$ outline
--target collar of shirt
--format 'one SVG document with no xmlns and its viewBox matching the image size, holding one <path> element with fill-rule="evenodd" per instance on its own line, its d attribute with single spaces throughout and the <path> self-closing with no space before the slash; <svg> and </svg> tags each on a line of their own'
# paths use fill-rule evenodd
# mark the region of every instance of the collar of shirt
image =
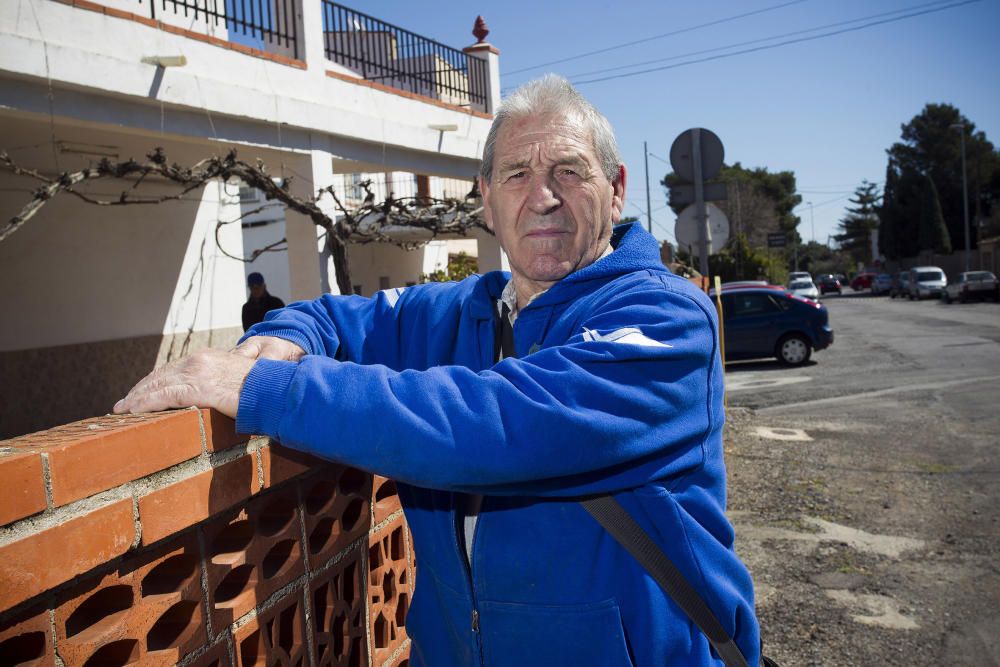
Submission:
<svg viewBox="0 0 1000 667">
<path fill-rule="evenodd" d="M 513 280 L 508 281 L 503 290 L 500 298 L 496 303 L 497 312 L 502 314 L 502 306 L 507 305 L 509 312 L 509 321 L 512 327 L 518 316 L 519 312 L 517 305 L 517 296 Z M 613 248 L 609 243 L 602 255 L 596 261 L 603 259 L 612 253 Z M 546 289 L 534 294 L 528 299 L 527 306 L 547 291 Z"/>
</svg>

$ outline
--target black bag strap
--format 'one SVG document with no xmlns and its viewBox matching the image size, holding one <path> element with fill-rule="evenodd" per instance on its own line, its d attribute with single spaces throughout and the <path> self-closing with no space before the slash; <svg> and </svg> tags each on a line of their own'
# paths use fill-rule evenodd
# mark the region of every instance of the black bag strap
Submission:
<svg viewBox="0 0 1000 667">
<path fill-rule="evenodd" d="M 581 504 L 594 519 L 599 523 L 647 570 L 660 586 L 701 630 L 706 636 L 727 667 L 747 667 L 747 663 L 739 648 L 698 593 L 664 552 L 658 547 L 644 530 L 614 498 L 608 495 L 580 499 Z"/>
</svg>

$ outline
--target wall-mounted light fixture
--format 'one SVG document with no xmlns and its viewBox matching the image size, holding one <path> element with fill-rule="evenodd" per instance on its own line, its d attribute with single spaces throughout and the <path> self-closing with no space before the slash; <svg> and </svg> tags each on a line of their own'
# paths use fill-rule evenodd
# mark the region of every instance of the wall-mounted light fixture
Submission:
<svg viewBox="0 0 1000 667">
<path fill-rule="evenodd" d="M 457 124 L 428 124 L 429 129 L 435 130 L 441 132 L 457 131 L 459 129 Z"/>
<path fill-rule="evenodd" d="M 164 68 L 169 67 L 178 67 L 185 66 L 187 62 L 186 56 L 181 55 L 179 56 L 145 56 L 140 59 L 142 63 Z"/>
</svg>

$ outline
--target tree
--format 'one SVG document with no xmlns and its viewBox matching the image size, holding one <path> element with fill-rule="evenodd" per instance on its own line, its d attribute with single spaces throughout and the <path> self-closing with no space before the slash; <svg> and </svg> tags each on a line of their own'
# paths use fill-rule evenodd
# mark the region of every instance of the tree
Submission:
<svg viewBox="0 0 1000 667">
<path fill-rule="evenodd" d="M 936 187 L 933 181 L 929 176 L 925 176 L 923 204 L 920 211 L 919 238 L 920 248 L 942 254 L 948 254 L 952 253 L 952 247 L 949 232 L 944 219 Z"/>
<path fill-rule="evenodd" d="M 726 183 L 727 200 L 714 202 L 728 217 L 731 229 L 730 244 L 739 234 L 743 234 L 748 244 L 755 248 L 766 247 L 768 232 L 785 232 L 790 247 L 801 240 L 796 229 L 801 219 L 792 212 L 802 201 L 801 195 L 796 194 L 796 179 L 793 171 L 772 172 L 763 167 L 748 169 L 737 162 L 730 166 L 724 165 L 714 180 Z M 673 193 L 669 188 L 682 180 L 671 171 L 661 180 L 661 184 L 668 189 L 669 203 L 674 212 L 678 214 L 686 207 L 673 200 Z"/>
<path fill-rule="evenodd" d="M 871 244 L 872 232 L 879 226 L 878 207 L 879 195 L 875 184 L 864 180 L 849 201 L 853 205 L 847 208 L 847 214 L 841 220 L 838 225 L 841 232 L 833 236 L 842 249 L 848 252 L 857 261 L 868 263 L 875 259 L 871 255 Z"/>
<path fill-rule="evenodd" d="M 0 152 L 0 167 L 43 183 L 26 205 L 0 229 L 0 243 L 26 223 L 52 198 L 63 193 L 72 195 L 89 204 L 101 206 L 154 205 L 179 199 L 213 181 L 238 181 L 261 191 L 268 201 L 278 201 L 289 209 L 306 216 L 325 232 L 325 243 L 334 263 L 338 287 L 342 294 L 351 294 L 353 290 L 346 245 L 350 242 L 389 242 L 409 249 L 421 245 L 421 241 L 395 241 L 392 233 L 403 227 L 421 229 L 429 239 L 442 234 L 464 235 L 474 227 L 488 231 L 483 218 L 481 198 L 475 184 L 464 200 L 450 199 L 441 200 L 420 196 L 376 202 L 368 181 L 360 185 L 368 192 L 363 204 L 354 210 L 345 208 L 332 187 L 322 188 L 312 200 L 292 196 L 289 187 L 290 179 L 275 180 L 261 162 L 252 165 L 238 159 L 235 149 L 223 157 L 207 157 L 189 168 L 170 163 L 161 148 L 155 148 L 142 162 L 130 159 L 118 162 L 103 159 L 95 166 L 49 178 L 36 171 L 20 167 L 4 152 Z M 131 187 L 113 198 L 101 199 L 90 196 L 77 189 L 81 184 L 102 179 L 135 179 Z M 179 186 L 177 194 L 149 199 L 141 196 L 138 191 L 143 181 L 151 176 L 158 176 Z M 235 257 L 219 245 L 219 230 L 222 226 L 239 222 L 246 216 L 258 212 L 260 208 L 244 212 L 234 220 L 218 221 L 216 225 L 216 241 L 222 254 L 249 263 L 263 253 L 273 251 L 286 243 L 285 238 L 253 252 L 249 257 Z M 341 214 L 328 214 L 319 203 L 327 195 Z"/>
<path fill-rule="evenodd" d="M 896 257 L 907 257 L 932 248 L 905 248 L 906 240 L 919 238 L 918 222 L 923 205 L 923 195 L 913 192 L 922 188 L 924 176 L 930 176 L 937 189 L 941 210 L 951 238 L 964 238 L 964 224 L 961 149 L 963 132 L 965 140 L 970 219 L 974 220 L 987 217 L 1000 202 L 1000 154 L 981 131 L 955 107 L 949 104 L 927 104 L 920 114 L 901 126 L 901 140 L 888 149 L 889 163 L 888 169 L 894 172 L 898 185 L 891 199 L 883 202 L 883 208 L 888 207 L 889 215 L 885 218 L 886 230 L 894 241 Z"/>
</svg>

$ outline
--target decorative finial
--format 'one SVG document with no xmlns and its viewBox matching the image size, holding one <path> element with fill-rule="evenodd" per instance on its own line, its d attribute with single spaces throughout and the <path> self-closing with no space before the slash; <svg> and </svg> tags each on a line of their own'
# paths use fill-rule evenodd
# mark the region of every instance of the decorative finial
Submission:
<svg viewBox="0 0 1000 667">
<path fill-rule="evenodd" d="M 483 17 L 480 14 L 476 19 L 472 33 L 478 39 L 477 43 L 483 43 L 486 37 L 489 33 L 489 30 Z"/>
</svg>

